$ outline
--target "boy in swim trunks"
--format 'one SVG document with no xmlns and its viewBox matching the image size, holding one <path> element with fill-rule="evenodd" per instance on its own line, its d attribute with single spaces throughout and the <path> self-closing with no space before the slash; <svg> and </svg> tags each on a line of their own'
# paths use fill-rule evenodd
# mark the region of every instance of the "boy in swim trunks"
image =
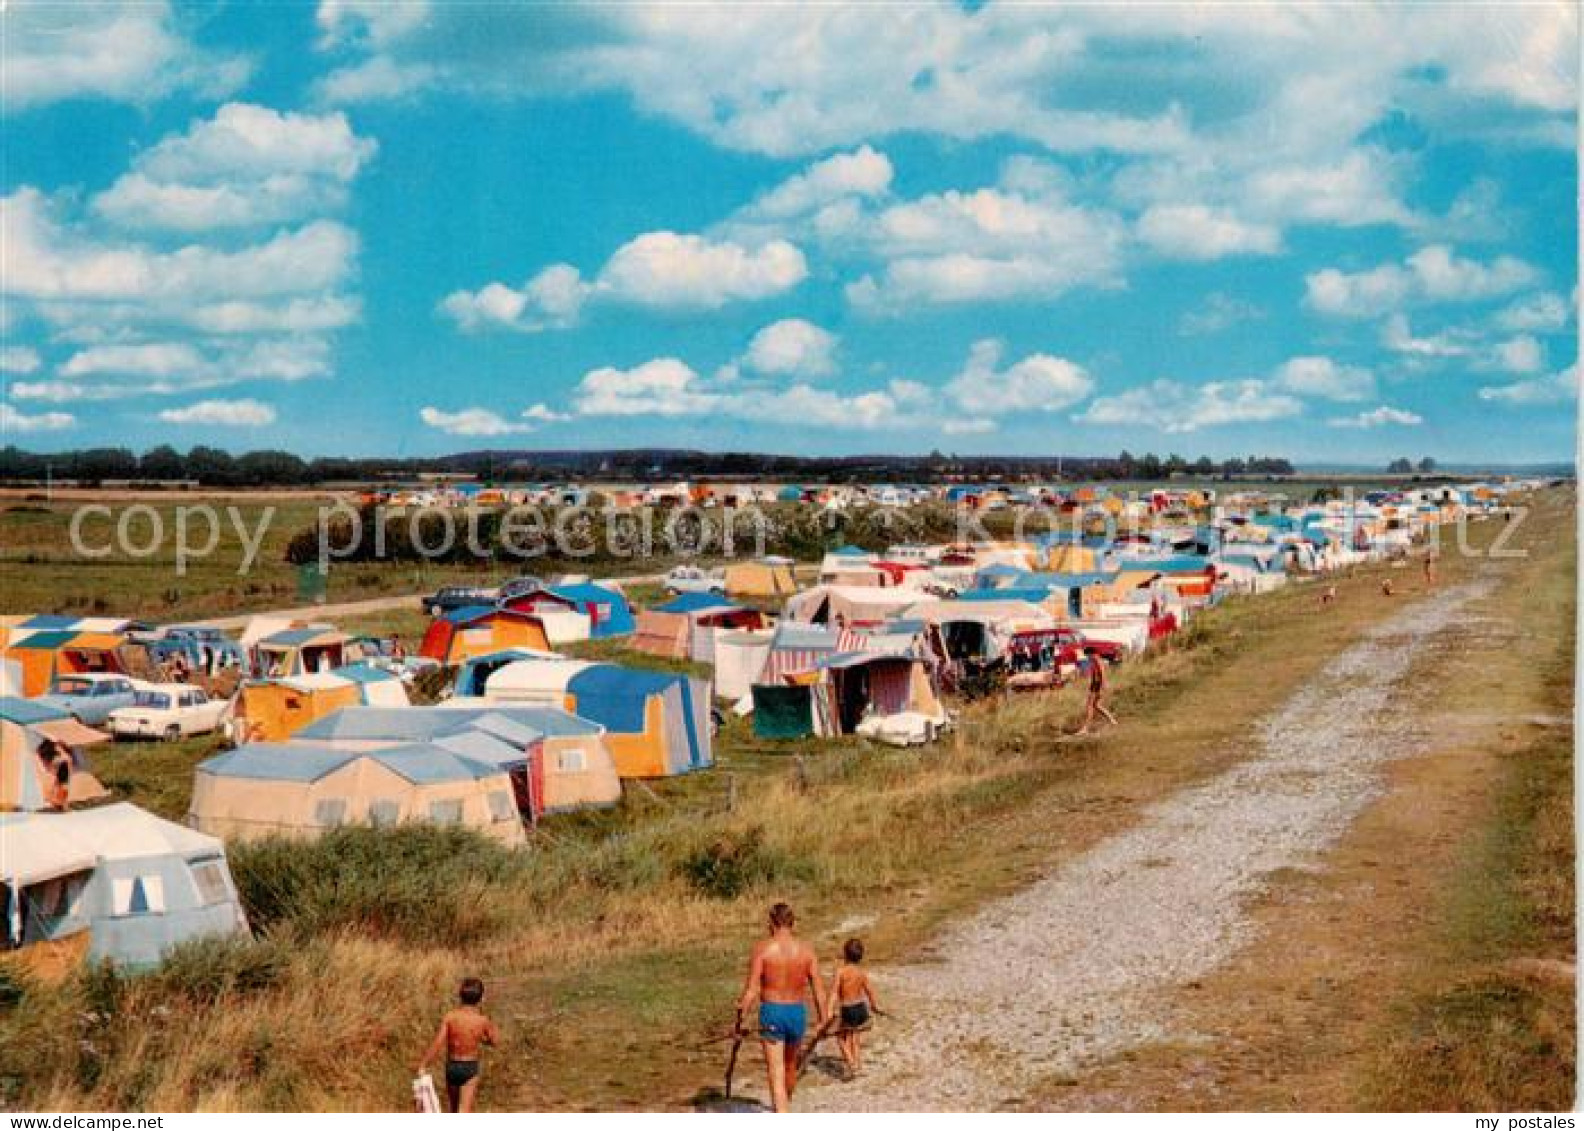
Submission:
<svg viewBox="0 0 1584 1131">
<path fill-rule="evenodd" d="M 835 1036 L 845 1069 L 845 1078 L 852 1079 L 859 1070 L 861 1033 L 870 1027 L 872 1012 L 879 1009 L 869 976 L 862 966 L 865 950 L 861 939 L 850 937 L 842 947 L 843 960 L 834 975 L 828 997 L 827 1015 L 840 1012 Z"/>
<path fill-rule="evenodd" d="M 758 1026 L 773 1109 L 779 1113 L 786 1112 L 796 1083 L 798 1057 L 807 1027 L 806 996 L 813 996 L 820 1025 L 825 1021 L 825 1004 L 819 990 L 818 962 L 812 948 L 794 935 L 795 915 L 786 903 L 777 903 L 768 914 L 769 936 L 754 944 L 745 985 L 737 1006 L 737 1028 L 756 997 L 759 1001 Z"/>
<path fill-rule="evenodd" d="M 495 1046 L 499 1038 L 497 1029 L 479 1007 L 484 995 L 484 985 L 478 978 L 470 977 L 463 980 L 459 988 L 460 1006 L 445 1015 L 436 1036 L 418 1066 L 418 1074 L 422 1076 L 430 1062 L 444 1051 L 446 1058 L 445 1081 L 448 1100 L 452 1113 L 472 1113 L 479 1082 L 479 1054 L 483 1046 Z"/>
</svg>

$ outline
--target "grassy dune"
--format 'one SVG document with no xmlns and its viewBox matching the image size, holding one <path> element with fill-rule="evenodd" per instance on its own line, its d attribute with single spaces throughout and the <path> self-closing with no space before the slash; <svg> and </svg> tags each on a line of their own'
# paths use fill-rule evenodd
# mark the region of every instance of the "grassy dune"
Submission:
<svg viewBox="0 0 1584 1131">
<path fill-rule="evenodd" d="M 0 982 L 0 1043 L 0 1103 L 37 1108 L 404 1109 L 412 1064 L 458 976 L 484 976 L 506 1042 L 486 1069 L 486 1109 L 672 1107 L 688 1103 L 719 1081 L 719 1050 L 697 1051 L 697 1039 L 727 1023 L 741 958 L 769 900 L 791 899 L 825 955 L 845 934 L 862 933 L 879 964 L 912 955 L 941 921 L 1021 884 L 1131 822 L 1149 801 L 1236 763 L 1248 727 L 1415 587 L 1417 574 L 1381 566 L 1340 581 L 1341 601 L 1322 610 L 1313 586 L 1297 585 L 1270 597 L 1232 600 L 1194 622 L 1172 650 L 1122 667 L 1115 684 L 1122 729 L 1084 740 L 1062 737 L 1082 702 L 1077 690 L 972 706 L 955 734 L 927 750 L 899 751 L 852 741 L 779 744 L 757 741 L 739 719 L 722 735 L 716 772 L 633 787 L 617 810 L 550 820 L 512 862 L 470 837 L 445 843 L 443 865 L 423 829 L 376 835 L 356 829 L 331 846 L 253 848 L 233 854 L 234 869 L 256 903 L 288 910 L 259 915 L 260 942 L 197 949 L 154 975 L 119 979 L 88 971 L 56 987 Z M 170 750 L 161 765 L 118 750 L 106 776 L 133 796 L 179 812 L 192 751 Z M 1448 554 L 1441 572 L 1451 582 L 1475 567 Z M 1379 579 L 1395 576 L 1400 596 L 1382 597 Z"/>
<path fill-rule="evenodd" d="M 1496 783 L 1485 822 L 1469 836 L 1424 949 L 1421 977 L 1398 1001 L 1361 1089 L 1362 1102 L 1385 1110 L 1561 1110 L 1574 1105 L 1576 1092 L 1575 961 L 1576 957 L 1573 727 L 1575 656 L 1576 545 L 1567 513 L 1558 509 L 1539 516 L 1551 524 L 1535 532 L 1538 554 L 1524 565 L 1518 583 L 1497 599 L 1507 615 L 1504 638 L 1470 662 L 1439 674 L 1448 709 L 1472 699 L 1503 716 Z"/>
</svg>

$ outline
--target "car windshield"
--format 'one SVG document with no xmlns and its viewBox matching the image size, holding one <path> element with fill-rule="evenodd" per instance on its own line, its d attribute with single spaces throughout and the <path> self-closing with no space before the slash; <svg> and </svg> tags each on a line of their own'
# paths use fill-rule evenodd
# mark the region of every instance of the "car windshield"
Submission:
<svg viewBox="0 0 1584 1131">
<path fill-rule="evenodd" d="M 148 691 L 137 691 L 134 696 L 134 705 L 141 708 L 160 709 L 168 709 L 171 705 L 171 697 L 164 693 Z"/>
<path fill-rule="evenodd" d="M 91 694 L 93 686 L 91 681 L 83 679 L 61 679 L 54 682 L 52 690 L 53 694 L 68 695 L 84 695 Z"/>
</svg>

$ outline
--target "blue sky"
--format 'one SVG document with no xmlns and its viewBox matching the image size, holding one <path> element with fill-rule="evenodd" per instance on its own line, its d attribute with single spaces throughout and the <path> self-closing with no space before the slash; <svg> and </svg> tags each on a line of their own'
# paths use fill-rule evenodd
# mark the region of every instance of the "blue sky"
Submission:
<svg viewBox="0 0 1584 1131">
<path fill-rule="evenodd" d="M 1577 8 L 1568 3 L 1444 6 L 609 6 L 419 3 L 44 4 L 13 0 L 2 10 L 0 416 L 5 442 L 43 450 L 94 445 L 284 447 L 306 454 L 432 454 L 479 447 L 691 446 L 821 454 L 856 452 L 1284 454 L 1312 464 L 1431 454 L 1445 462 L 1571 458 L 1577 397 Z"/>
</svg>

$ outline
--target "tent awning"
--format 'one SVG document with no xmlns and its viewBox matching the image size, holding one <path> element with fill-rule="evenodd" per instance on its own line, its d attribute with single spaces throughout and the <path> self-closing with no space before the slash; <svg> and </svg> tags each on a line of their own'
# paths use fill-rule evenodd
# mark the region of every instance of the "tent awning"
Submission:
<svg viewBox="0 0 1584 1131">
<path fill-rule="evenodd" d="M 70 747 L 89 746 L 109 741 L 110 736 L 101 731 L 83 724 L 74 718 L 69 718 L 47 720 L 31 724 L 31 729 L 49 738 L 54 739 Z"/>
</svg>

